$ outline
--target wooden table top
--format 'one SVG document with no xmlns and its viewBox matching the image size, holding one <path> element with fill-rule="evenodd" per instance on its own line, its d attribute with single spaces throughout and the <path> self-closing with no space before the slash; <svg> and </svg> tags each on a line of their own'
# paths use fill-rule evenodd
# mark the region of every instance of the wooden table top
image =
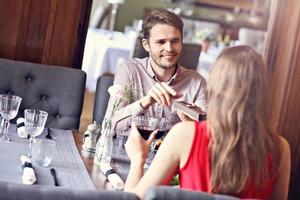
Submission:
<svg viewBox="0 0 300 200">
<path fill-rule="evenodd" d="M 93 156 L 89 155 L 86 155 L 86 154 L 82 152 L 82 146 L 83 142 L 82 137 L 83 134 L 76 130 L 72 132 L 74 133 L 73 134 L 77 148 L 89 174 L 94 185 L 96 189 L 103 190 L 103 189 L 108 190 L 109 190 L 112 188 L 105 176 L 101 171 L 99 166 L 94 164 L 93 160 Z"/>
</svg>

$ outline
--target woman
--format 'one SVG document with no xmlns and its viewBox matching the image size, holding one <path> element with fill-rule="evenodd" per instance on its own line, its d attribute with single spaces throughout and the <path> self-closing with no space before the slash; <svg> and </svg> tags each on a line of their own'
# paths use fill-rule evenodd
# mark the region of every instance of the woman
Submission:
<svg viewBox="0 0 300 200">
<path fill-rule="evenodd" d="M 142 198 L 151 186 L 162 184 L 168 184 L 175 173 L 179 170 L 180 187 L 188 189 L 213 193 L 226 194 L 244 198 L 271 199 L 287 199 L 290 170 L 290 146 L 284 138 L 269 131 L 267 127 L 267 103 L 266 67 L 260 55 L 251 48 L 246 46 L 239 46 L 226 49 L 219 55 L 209 77 L 207 88 L 208 96 L 207 121 L 201 122 L 183 122 L 174 126 L 167 135 L 151 165 L 143 177 L 143 167 L 147 154 L 149 145 L 156 132 L 153 132 L 148 141 L 143 141 L 134 125 L 130 136 L 125 146 L 129 157 L 131 160 L 130 171 L 125 186 L 125 190 L 133 192 Z"/>
</svg>

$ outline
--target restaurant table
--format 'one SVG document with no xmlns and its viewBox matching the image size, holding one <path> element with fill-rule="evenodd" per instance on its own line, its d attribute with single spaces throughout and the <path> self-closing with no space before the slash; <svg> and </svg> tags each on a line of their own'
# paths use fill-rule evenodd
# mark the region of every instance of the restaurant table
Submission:
<svg viewBox="0 0 300 200">
<path fill-rule="evenodd" d="M 84 163 L 93 183 L 96 188 L 97 189 L 101 189 L 112 190 L 112 186 L 110 184 L 107 180 L 105 176 L 101 171 L 99 166 L 94 164 L 93 160 L 94 160 L 93 154 L 89 154 L 83 151 L 82 150 L 82 146 L 83 142 L 82 137 L 83 134 L 78 131 L 73 131 L 73 133 L 76 145 L 79 152 Z M 115 169 L 118 174 L 123 180 L 125 182 L 127 176 L 129 171 L 129 160 L 124 159 L 117 157 L 119 156 L 114 155 L 112 159 L 111 166 Z"/>
<path fill-rule="evenodd" d="M 82 190 L 91 189 L 110 190 L 114 190 L 111 185 L 107 180 L 105 176 L 101 171 L 99 166 L 93 163 L 93 156 L 82 151 L 82 143 L 83 145 L 82 135 L 84 135 L 77 130 L 68 130 L 50 129 L 52 138 L 56 141 L 56 151 L 50 165 L 46 167 L 39 166 L 33 162 L 33 166 L 37 180 L 35 184 L 40 185 L 54 186 L 53 178 L 50 172 L 50 168 L 55 168 L 60 188 L 61 187 Z M 22 165 L 20 159 L 20 155 L 26 155 L 29 149 L 29 139 L 23 139 L 18 137 L 16 131 L 16 126 L 11 124 L 8 135 L 11 139 L 11 143 L 0 143 L 0 181 L 16 183 L 22 183 Z M 124 181 L 125 180 L 129 170 L 129 160 L 126 161 L 114 158 L 112 161 L 112 166 Z M 43 133 L 37 138 L 44 138 L 47 133 L 47 129 L 45 129 Z"/>
<path fill-rule="evenodd" d="M 83 59 L 82 70 L 86 72 L 87 74 L 86 88 L 91 92 L 95 91 L 98 77 L 106 73 L 114 74 L 118 65 L 129 58 L 132 53 L 135 44 L 136 38 L 127 36 L 120 32 L 111 32 L 107 30 L 95 28 L 89 28 L 87 34 Z"/>
<path fill-rule="evenodd" d="M 76 147 L 72 131 L 68 130 L 51 129 L 51 135 L 56 144 L 55 154 L 54 155 L 52 161 L 49 166 L 43 167 L 38 165 L 33 162 L 33 167 L 37 180 L 35 184 L 40 185 L 50 185 L 54 186 L 53 178 L 50 172 L 50 168 L 55 168 L 56 173 L 59 184 L 62 187 L 81 190 L 84 189 L 96 189 L 92 182 Z M 0 167 L 0 180 L 3 181 L 15 183 L 22 183 L 22 165 L 20 159 L 21 155 L 27 155 L 29 148 L 29 139 L 25 139 L 19 138 L 16 132 L 16 125 L 11 125 L 9 129 L 8 135 L 11 139 L 11 143 L 0 143 L 0 158 L 1 162 Z M 38 136 L 38 138 L 44 138 L 47 133 L 47 129 L 46 128 L 42 135 Z"/>
</svg>

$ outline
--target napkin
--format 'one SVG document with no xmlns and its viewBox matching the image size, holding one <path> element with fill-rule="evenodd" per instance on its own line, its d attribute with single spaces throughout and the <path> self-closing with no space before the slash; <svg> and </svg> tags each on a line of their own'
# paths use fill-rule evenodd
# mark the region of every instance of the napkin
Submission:
<svg viewBox="0 0 300 200">
<path fill-rule="evenodd" d="M 34 170 L 32 166 L 32 164 L 30 160 L 27 156 L 23 155 L 20 158 L 22 165 L 23 172 L 22 177 L 22 183 L 25 184 L 30 185 L 35 183 L 36 182 L 36 178 Z"/>
<path fill-rule="evenodd" d="M 25 119 L 20 117 L 21 118 L 18 118 L 16 122 L 17 122 L 17 133 L 20 138 L 27 138 L 28 136 L 28 134 L 25 128 Z"/>
<path fill-rule="evenodd" d="M 119 190 L 123 190 L 124 188 L 124 183 L 123 181 L 113 168 L 107 163 L 100 163 L 100 168 L 103 173 L 104 173 L 108 180 L 111 184 L 114 189 Z"/>
</svg>

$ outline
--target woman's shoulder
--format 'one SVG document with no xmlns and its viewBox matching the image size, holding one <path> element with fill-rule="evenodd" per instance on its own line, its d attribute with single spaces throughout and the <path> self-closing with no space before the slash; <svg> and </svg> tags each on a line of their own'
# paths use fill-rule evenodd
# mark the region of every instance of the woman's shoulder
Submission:
<svg viewBox="0 0 300 200">
<path fill-rule="evenodd" d="M 289 155 L 290 155 L 290 146 L 288 141 L 283 137 L 279 135 L 278 134 L 279 140 L 280 150 L 281 154 L 283 157 Z"/>
<path fill-rule="evenodd" d="M 201 131 L 201 132 L 206 129 L 206 121 L 199 122 L 191 121 L 183 121 L 185 122 L 180 122 L 174 125 L 170 132 L 172 132 L 172 136 L 177 138 L 180 139 L 187 139 L 187 137 L 189 137 L 193 138 L 195 133 L 197 132 L 197 133 Z"/>
</svg>

